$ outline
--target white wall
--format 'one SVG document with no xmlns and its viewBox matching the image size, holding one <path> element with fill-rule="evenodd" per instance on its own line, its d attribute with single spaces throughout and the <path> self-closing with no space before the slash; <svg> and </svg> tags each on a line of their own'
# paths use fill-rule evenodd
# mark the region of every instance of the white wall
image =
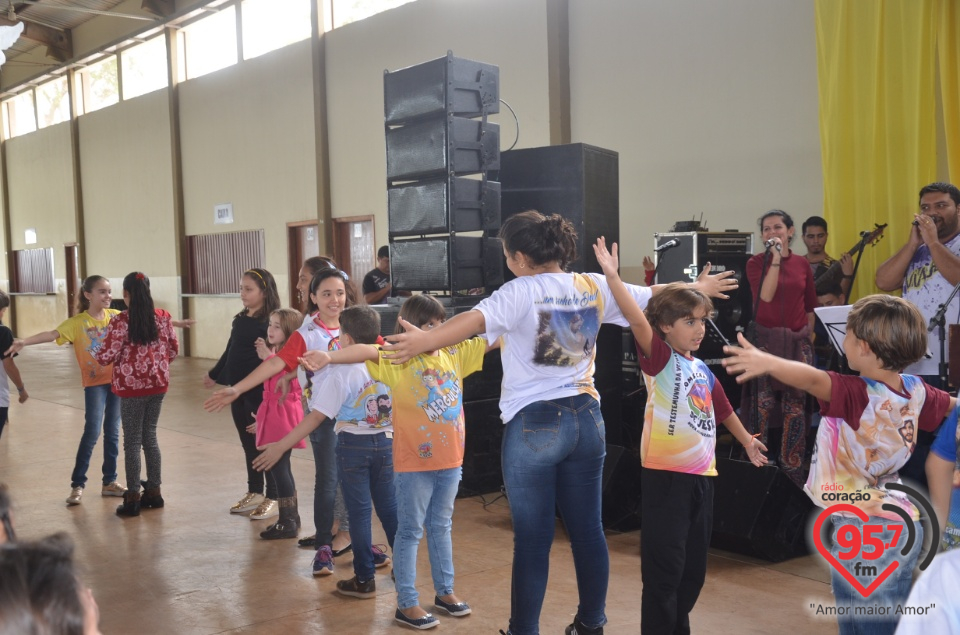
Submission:
<svg viewBox="0 0 960 635">
<path fill-rule="evenodd" d="M 516 111 L 521 123 L 521 137 L 517 147 L 534 147 L 549 144 L 549 109 L 547 51 L 546 2 L 531 0 L 489 0 L 482 2 L 462 0 L 420 0 L 327 33 L 326 40 L 327 97 L 333 216 L 376 215 L 376 244 L 385 244 L 387 237 L 385 147 L 383 117 L 383 70 L 395 70 L 444 56 L 451 49 L 455 56 L 497 65 L 500 69 L 500 94 Z M 501 145 L 504 150 L 514 141 L 516 130 L 512 116 L 501 105 L 501 114 L 490 119 L 501 124 Z"/>
<path fill-rule="evenodd" d="M 757 231 L 757 218 L 769 208 L 782 208 L 792 215 L 798 227 L 795 243 L 803 253 L 798 226 L 810 215 L 822 215 L 823 192 L 819 136 L 814 3 L 785 0 L 727 0 L 718 3 L 699 0 L 570 0 L 571 98 L 573 140 L 608 148 L 620 154 L 621 241 L 632 246 L 622 259 L 630 280 L 642 281 L 641 257 L 652 252 L 654 232 L 669 231 L 674 221 L 702 216 L 712 230 Z"/>
</svg>

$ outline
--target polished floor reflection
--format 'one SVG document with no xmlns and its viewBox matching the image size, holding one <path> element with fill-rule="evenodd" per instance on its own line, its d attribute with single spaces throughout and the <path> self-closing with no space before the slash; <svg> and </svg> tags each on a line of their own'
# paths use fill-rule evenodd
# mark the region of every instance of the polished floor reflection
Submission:
<svg viewBox="0 0 960 635">
<path fill-rule="evenodd" d="M 392 620 L 397 601 L 388 568 L 378 570 L 376 600 L 345 598 L 334 593 L 336 580 L 352 576 L 351 555 L 338 557 L 334 576 L 314 579 L 309 568 L 313 552 L 297 548 L 294 540 L 261 541 L 257 534 L 270 523 L 228 514 L 227 509 L 246 491 L 243 457 L 229 413 L 207 414 L 199 407 L 206 393 L 200 379 L 213 362 L 197 359 L 178 359 L 173 365 L 171 389 L 163 405 L 159 435 L 163 459 L 163 494 L 168 506 L 128 520 L 113 513 L 120 499 L 100 497 L 99 478 L 102 444 L 96 448 L 82 505 L 66 507 L 70 474 L 83 423 L 83 395 L 72 350 L 44 345 L 29 348 L 16 359 L 32 397 L 26 405 L 11 405 L 9 423 L 0 442 L 0 481 L 8 483 L 16 502 L 15 523 L 22 538 L 35 538 L 60 530 L 74 536 L 84 580 L 93 589 L 102 613 L 101 629 L 106 634 L 321 633 L 355 634 L 405 632 Z M 832 604 L 827 573 L 811 556 L 774 566 L 723 552 L 712 552 L 706 584 L 692 617 L 694 633 L 836 633 L 835 620 L 813 618 L 810 604 Z M 507 502 L 491 496 L 457 500 L 453 526 L 458 595 L 471 604 L 475 613 L 465 618 L 442 617 L 438 632 L 494 634 L 508 626 L 512 537 Z M 611 563 L 607 634 L 639 634 L 640 565 L 638 532 L 609 535 Z M 540 629 L 543 634 L 561 634 L 576 610 L 576 583 L 567 539 L 559 524 Z M 311 532 L 313 462 L 308 450 L 296 452 L 292 464 L 299 487 L 304 533 Z M 418 569 L 422 605 L 429 610 L 433 598 L 426 549 L 422 544 Z M 375 538 L 384 543 L 382 530 L 375 527 Z"/>
</svg>

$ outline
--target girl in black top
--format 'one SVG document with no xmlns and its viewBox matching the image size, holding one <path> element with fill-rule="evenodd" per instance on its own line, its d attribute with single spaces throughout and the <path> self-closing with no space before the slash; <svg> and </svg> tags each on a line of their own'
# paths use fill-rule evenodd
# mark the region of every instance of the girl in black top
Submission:
<svg viewBox="0 0 960 635">
<path fill-rule="evenodd" d="M 244 309 L 234 317 L 230 336 L 225 350 L 215 367 L 204 377 L 204 387 L 211 388 L 217 384 L 229 386 L 244 378 L 260 365 L 261 361 L 258 351 L 257 340 L 266 338 L 269 315 L 281 307 L 276 284 L 272 274 L 262 268 L 252 268 L 244 273 L 240 282 L 240 296 Z M 259 454 L 256 448 L 255 433 L 247 430 L 254 424 L 253 413 L 257 412 L 262 400 L 262 390 L 249 390 L 231 405 L 231 412 L 244 451 L 248 482 L 247 493 L 229 509 L 231 513 L 243 513 L 253 511 L 252 519 L 268 518 L 277 515 L 277 493 L 269 491 L 273 483 L 268 483 L 267 497 L 264 497 L 264 475 L 252 468 L 252 461 Z"/>
</svg>

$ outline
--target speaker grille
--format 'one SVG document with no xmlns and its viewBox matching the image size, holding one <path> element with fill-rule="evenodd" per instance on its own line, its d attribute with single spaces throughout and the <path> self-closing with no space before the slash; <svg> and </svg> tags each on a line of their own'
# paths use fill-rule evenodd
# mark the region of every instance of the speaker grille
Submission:
<svg viewBox="0 0 960 635">
<path fill-rule="evenodd" d="M 455 177 L 450 179 L 424 181 L 388 188 L 388 221 L 390 237 L 489 230 L 494 231 L 500 227 L 500 183 Z"/>
</svg>

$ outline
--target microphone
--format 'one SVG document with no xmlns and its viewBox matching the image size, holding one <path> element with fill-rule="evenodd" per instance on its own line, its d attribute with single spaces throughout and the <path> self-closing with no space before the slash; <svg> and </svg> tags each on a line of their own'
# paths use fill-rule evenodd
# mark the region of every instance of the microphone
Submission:
<svg viewBox="0 0 960 635">
<path fill-rule="evenodd" d="M 912 223 L 913 226 L 915 227 L 919 227 L 919 221 L 915 219 Z"/>
<path fill-rule="evenodd" d="M 772 247 L 776 247 L 777 251 L 781 251 L 781 247 L 779 243 L 777 243 L 774 239 L 770 239 L 764 242 L 765 249 L 769 250 Z"/>
<path fill-rule="evenodd" d="M 662 252 L 679 245 L 679 241 L 676 239 L 672 239 L 655 248 L 654 251 L 656 254 Z"/>
</svg>

